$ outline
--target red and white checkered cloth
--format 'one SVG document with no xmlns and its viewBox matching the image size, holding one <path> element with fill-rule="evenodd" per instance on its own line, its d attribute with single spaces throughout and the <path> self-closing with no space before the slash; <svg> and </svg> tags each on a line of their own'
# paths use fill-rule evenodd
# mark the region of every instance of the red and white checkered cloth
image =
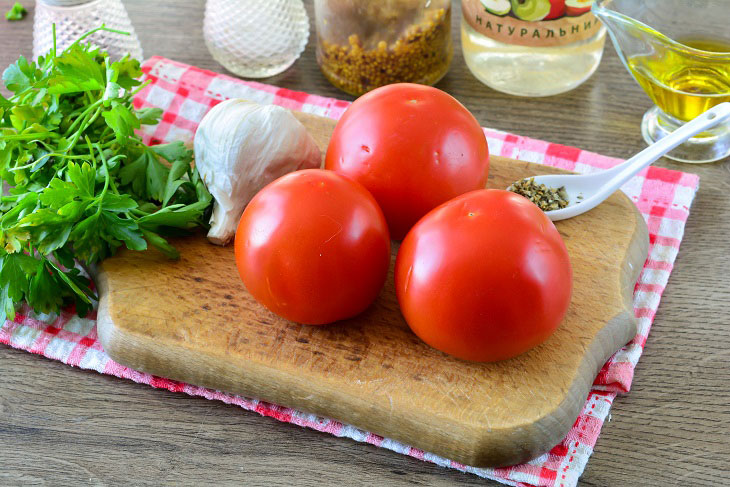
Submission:
<svg viewBox="0 0 730 487">
<path fill-rule="evenodd" d="M 700 181 L 696 175 L 654 167 L 650 167 L 621 188 L 635 203 L 647 221 L 650 234 L 650 253 L 635 289 L 634 304 L 640 330 L 633 340 L 614 355 L 601 370 L 582 410 L 569 434 L 549 452 L 528 463 L 502 469 L 482 469 L 463 465 L 333 420 L 263 402 L 153 376 L 130 369 L 112 361 L 102 348 L 97 336 L 94 314 L 82 319 L 69 309 L 59 316 L 37 315 L 26 309 L 20 310 L 14 321 L 6 321 L 0 329 L 0 343 L 58 360 L 70 365 L 93 370 L 157 387 L 222 401 L 283 421 L 382 447 L 420 459 L 512 485 L 566 487 L 576 485 L 591 453 L 616 394 L 629 391 L 634 369 L 641 354 L 680 245 L 690 207 Z M 144 135 L 146 142 L 156 143 L 174 140 L 190 141 L 199 122 L 208 109 L 224 99 L 238 97 L 263 103 L 273 103 L 290 109 L 303 111 L 338 119 L 348 106 L 348 102 L 317 96 L 253 82 L 247 82 L 155 56 L 142 65 L 150 83 L 135 99 L 135 107 L 154 106 L 165 110 L 159 126 L 148 127 Z M 612 167 L 622 161 L 577 149 L 486 129 L 490 153 L 586 173 Z"/>
</svg>

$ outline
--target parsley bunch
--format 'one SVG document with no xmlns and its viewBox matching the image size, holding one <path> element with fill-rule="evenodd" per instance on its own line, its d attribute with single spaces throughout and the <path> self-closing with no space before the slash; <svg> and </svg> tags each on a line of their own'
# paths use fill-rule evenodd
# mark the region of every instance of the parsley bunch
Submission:
<svg viewBox="0 0 730 487">
<path fill-rule="evenodd" d="M 48 55 L 30 63 L 22 56 L 3 73 L 4 84 L 13 95 L 8 99 L 0 95 L 0 182 L 3 188 L 0 209 L 0 319 L 14 318 L 16 306 L 24 300 L 38 312 L 56 312 L 64 305 L 74 301 L 79 314 L 86 314 L 95 298 L 88 281 L 76 266 L 93 264 L 113 254 L 122 245 L 133 250 L 145 250 L 151 245 L 171 258 L 178 258 L 178 252 L 162 237 L 184 233 L 206 224 L 211 198 L 196 169 L 191 166 L 192 154 L 181 142 L 152 146 L 145 145 L 133 131 L 143 125 L 155 125 L 159 120 L 162 110 L 151 108 L 135 110 L 132 105 L 133 95 L 143 87 L 137 79 L 142 74 L 138 61 L 125 57 L 113 63 L 108 53 L 81 41 L 98 30 L 112 31 L 103 26 L 86 34 L 59 54 L 54 47 Z"/>
</svg>

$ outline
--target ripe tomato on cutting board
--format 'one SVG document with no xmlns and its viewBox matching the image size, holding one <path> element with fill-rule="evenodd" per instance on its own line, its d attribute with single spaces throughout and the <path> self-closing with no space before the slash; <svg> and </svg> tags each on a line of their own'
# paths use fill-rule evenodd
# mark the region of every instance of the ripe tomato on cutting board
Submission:
<svg viewBox="0 0 730 487">
<path fill-rule="evenodd" d="M 358 181 L 372 193 L 383 211 L 393 239 L 401 240 L 418 219 L 441 203 L 466 192 L 483 188 L 487 180 L 489 164 L 489 155 L 486 138 L 478 122 L 468 110 L 449 94 L 429 86 L 402 83 L 385 86 L 372 91 L 357 99 L 347 110 L 336 125 L 325 158 L 325 167 Z"/>
<path fill-rule="evenodd" d="M 246 288 L 256 300 L 278 315 L 303 324 L 324 324 L 349 318 L 361 312 L 375 300 L 385 281 L 391 257 L 388 230 L 383 214 L 370 193 L 358 183 L 330 171 L 310 169 L 293 172 L 274 181 L 260 191 L 247 206 L 240 221 L 235 238 L 235 257 L 238 270 Z"/>
<path fill-rule="evenodd" d="M 538 207 L 522 196 L 503 190 L 478 190 L 453 199 L 430 212 L 413 227 L 400 246 L 395 267 L 396 294 L 404 317 L 414 333 L 431 346 L 456 357 L 474 361 L 496 361 L 514 357 L 545 341 L 558 327 L 569 307 L 572 290 L 572 270 L 566 247 L 555 226 Z"/>
</svg>

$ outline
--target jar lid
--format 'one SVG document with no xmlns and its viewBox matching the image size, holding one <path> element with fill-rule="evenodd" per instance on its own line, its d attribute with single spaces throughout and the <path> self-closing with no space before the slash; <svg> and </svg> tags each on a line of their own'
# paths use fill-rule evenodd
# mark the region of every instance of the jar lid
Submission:
<svg viewBox="0 0 730 487">
<path fill-rule="evenodd" d="M 90 3 L 95 0 L 37 0 L 50 6 L 65 7 L 69 7 L 76 6 L 88 3 Z"/>
</svg>

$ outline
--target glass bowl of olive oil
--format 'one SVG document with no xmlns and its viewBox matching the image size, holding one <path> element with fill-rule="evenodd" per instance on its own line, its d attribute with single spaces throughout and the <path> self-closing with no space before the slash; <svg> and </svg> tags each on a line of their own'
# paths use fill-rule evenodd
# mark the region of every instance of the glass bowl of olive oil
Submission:
<svg viewBox="0 0 730 487">
<path fill-rule="evenodd" d="M 593 5 L 593 12 L 606 26 L 621 60 L 656 105 L 646 112 L 642 121 L 642 132 L 647 143 L 652 143 L 670 133 L 683 124 L 716 105 L 730 100 L 730 2 L 723 0 L 600 0 Z M 702 163 L 720 160 L 730 155 L 730 122 L 699 134 L 669 153 L 667 157 L 684 162 Z"/>
</svg>

